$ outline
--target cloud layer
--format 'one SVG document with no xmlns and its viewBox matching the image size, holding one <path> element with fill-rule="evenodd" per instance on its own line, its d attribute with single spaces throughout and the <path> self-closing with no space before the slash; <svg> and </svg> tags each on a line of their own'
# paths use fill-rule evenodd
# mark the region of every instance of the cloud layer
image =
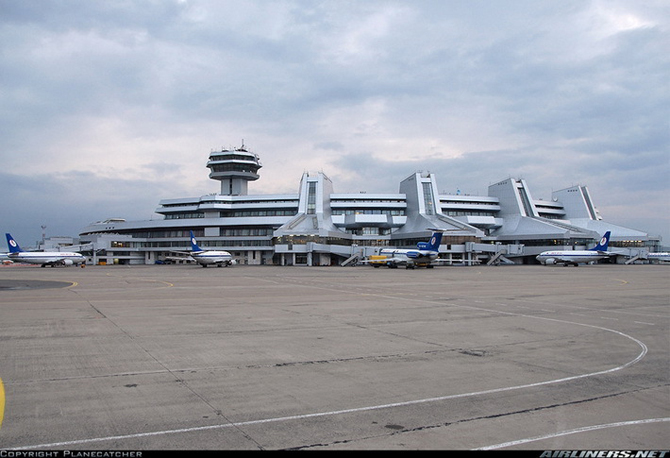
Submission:
<svg viewBox="0 0 670 458">
<path fill-rule="evenodd" d="M 245 144 L 262 158 L 261 180 L 250 185 L 250 193 L 296 192 L 302 171 L 322 170 L 334 181 L 335 192 L 396 192 L 400 181 L 418 169 L 435 172 L 442 190 L 486 194 L 488 185 L 510 176 L 526 178 L 536 198 L 550 198 L 551 191 L 577 184 L 587 184 L 605 220 L 660 235 L 670 245 L 669 126 L 670 63 L 667 2 L 573 1 L 462 2 L 458 1 L 205 1 L 119 2 L 0 0 L 0 129 L 3 201 L 0 208 L 4 230 L 31 242 L 39 238 L 41 224 L 47 226 L 47 235 L 74 235 L 89 222 L 112 216 L 149 220 L 160 199 L 200 195 L 218 191 L 218 183 L 207 179 L 206 159 L 211 149 Z"/>
</svg>

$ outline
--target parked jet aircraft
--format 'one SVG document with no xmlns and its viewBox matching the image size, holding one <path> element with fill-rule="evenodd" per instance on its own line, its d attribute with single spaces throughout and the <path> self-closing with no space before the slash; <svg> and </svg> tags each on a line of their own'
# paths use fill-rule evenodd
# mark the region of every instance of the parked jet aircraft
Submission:
<svg viewBox="0 0 670 458">
<path fill-rule="evenodd" d="M 433 232 L 429 242 L 419 242 L 416 249 L 404 249 L 386 248 L 381 250 L 378 256 L 372 256 L 365 262 L 377 267 L 385 265 L 391 268 L 396 268 L 400 265 L 405 265 L 408 270 L 418 266 L 432 267 L 434 262 L 437 260 L 439 253 L 439 248 L 442 238 L 444 230 L 432 229 Z"/>
<path fill-rule="evenodd" d="M 651 253 L 648 253 L 647 258 L 650 260 L 656 260 L 660 262 L 670 262 L 670 252 L 655 252 Z"/>
<path fill-rule="evenodd" d="M 36 251 L 32 252 L 22 250 L 18 244 L 9 233 L 6 233 L 7 242 L 9 250 L 7 258 L 14 262 L 37 264 L 41 264 L 41 267 L 49 266 L 53 267 L 59 265 L 67 266 L 74 265 L 85 264 L 86 258 L 82 254 L 74 252 L 58 252 Z"/>
<path fill-rule="evenodd" d="M 198 263 L 204 267 L 206 267 L 211 264 L 217 265 L 217 267 L 232 265 L 236 263 L 231 254 L 226 251 L 202 250 L 198 245 L 195 237 L 192 231 L 190 231 L 190 236 L 192 251 L 187 253 Z"/>
<path fill-rule="evenodd" d="M 610 257 L 614 254 L 607 251 L 611 232 L 607 231 L 596 246 L 587 250 L 574 250 L 552 251 L 546 251 L 536 256 L 537 260 L 546 265 L 557 264 L 563 264 L 566 266 L 570 264 L 576 266 L 580 263 L 586 263 Z"/>
</svg>

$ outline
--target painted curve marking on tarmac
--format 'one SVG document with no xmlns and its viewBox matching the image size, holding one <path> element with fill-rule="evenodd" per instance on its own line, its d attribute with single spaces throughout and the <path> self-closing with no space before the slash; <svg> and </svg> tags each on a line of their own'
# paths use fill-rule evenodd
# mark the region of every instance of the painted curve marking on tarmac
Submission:
<svg viewBox="0 0 670 458">
<path fill-rule="evenodd" d="M 0 279 L 0 291 L 21 290 L 50 289 L 65 289 L 74 287 L 78 285 L 78 282 L 66 281 L 58 281 L 36 280 L 14 280 Z"/>
<path fill-rule="evenodd" d="M 641 348 L 640 354 L 633 359 L 619 366 L 600 371 L 528 384 L 490 389 L 482 391 L 441 396 L 422 399 L 332 411 L 303 414 L 288 416 L 196 427 L 113 436 L 93 438 L 9 448 L 13 450 L 20 450 L 61 447 L 116 440 L 120 440 L 185 433 L 232 428 L 269 423 L 273 423 L 331 416 L 415 405 L 441 401 L 485 395 L 550 385 L 616 372 L 635 364 L 644 358 L 648 351 L 647 346 L 639 340 L 622 332 L 598 326 L 544 317 L 536 317 L 522 314 L 508 313 L 502 314 L 516 315 L 586 327 L 611 332 L 631 340 Z M 555 436 L 574 434 L 588 429 L 582 429 L 555 433 Z M 628 422 L 611 424 L 615 426 L 634 423 Z M 544 437 L 524 439 L 530 441 L 540 440 Z M 603 425 L 592 427 L 595 429 L 604 429 Z M 500 447 L 513 445 L 500 444 L 492 447 Z M 656 421 L 666 421 L 664 418 Z M 642 423 L 645 420 L 637 420 Z"/>
<path fill-rule="evenodd" d="M 493 450 L 518 445 L 526 444 L 532 442 L 575 434 L 581 433 L 624 426 L 638 425 L 670 421 L 670 417 L 658 418 L 636 420 L 612 423 L 608 424 L 596 425 L 558 432 L 552 434 L 530 438 L 517 440 L 489 446 L 475 449 L 473 450 Z"/>
</svg>

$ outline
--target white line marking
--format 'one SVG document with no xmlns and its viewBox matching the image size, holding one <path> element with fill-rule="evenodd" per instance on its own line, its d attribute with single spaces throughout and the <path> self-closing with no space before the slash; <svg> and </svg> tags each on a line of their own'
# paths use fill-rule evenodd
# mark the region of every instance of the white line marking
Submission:
<svg viewBox="0 0 670 458">
<path fill-rule="evenodd" d="M 490 450 L 508 447 L 516 445 L 525 444 L 531 442 L 563 436 L 585 432 L 622 426 L 645 424 L 670 421 L 670 418 L 656 418 L 650 419 L 629 421 L 606 424 L 589 426 L 560 432 L 543 436 L 539 436 L 531 438 L 517 440 L 489 446 L 478 448 L 473 450 Z"/>
<path fill-rule="evenodd" d="M 647 346 L 641 341 L 619 331 L 598 326 L 545 317 L 541 317 L 498 311 L 497 313 L 571 324 L 611 332 L 629 339 L 638 344 L 642 349 L 641 353 L 634 359 L 622 365 L 606 370 L 536 383 L 507 387 L 498 388 L 475 392 L 450 395 L 372 406 L 333 411 L 272 418 L 198 427 L 114 436 L 103 437 L 11 448 L 7 450 L 20 450 L 42 448 L 50 448 L 83 444 L 113 440 L 118 440 L 192 432 L 207 430 L 211 430 L 260 424 L 330 416 L 414 405 L 482 395 L 516 390 L 560 383 L 619 371 L 640 361 L 648 352 Z M 461 305 L 462 308 L 470 308 L 476 310 L 487 310 L 481 308 Z"/>
</svg>

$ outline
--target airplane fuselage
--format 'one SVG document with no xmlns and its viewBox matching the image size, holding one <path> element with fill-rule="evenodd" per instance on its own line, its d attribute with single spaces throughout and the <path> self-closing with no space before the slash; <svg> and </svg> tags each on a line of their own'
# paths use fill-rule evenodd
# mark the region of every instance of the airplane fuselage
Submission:
<svg viewBox="0 0 670 458">
<path fill-rule="evenodd" d="M 388 257 L 403 257 L 412 260 L 431 260 L 437 258 L 439 252 L 435 251 L 424 250 L 406 249 L 383 249 L 380 251 L 380 255 L 385 255 Z"/>
<path fill-rule="evenodd" d="M 545 251 L 535 258 L 543 264 L 573 264 L 586 263 L 608 258 L 609 254 L 602 252 L 583 250 L 576 250 L 572 251 Z"/>
<path fill-rule="evenodd" d="M 602 237 L 599 243 L 594 247 L 587 250 L 553 250 L 542 252 L 536 258 L 539 262 L 545 265 L 557 264 L 572 265 L 576 266 L 581 263 L 587 263 L 607 258 L 614 254 L 607 251 L 610 239 L 611 231 L 607 231 Z"/>
<path fill-rule="evenodd" d="M 425 264 L 429 264 L 438 257 L 438 252 L 431 250 L 407 249 L 392 249 L 382 249 L 379 253 L 380 256 L 384 256 L 387 258 L 382 260 L 384 263 L 390 266 L 400 264 L 404 264 L 411 266 Z"/>
<path fill-rule="evenodd" d="M 226 251 L 202 251 L 198 252 L 194 252 L 190 253 L 191 256 L 196 262 L 205 267 L 208 265 L 227 266 L 234 264 L 234 261 L 231 254 Z"/>
<path fill-rule="evenodd" d="M 86 260 L 85 256 L 79 253 L 73 252 L 24 251 L 9 233 L 6 233 L 7 242 L 9 250 L 6 258 L 14 262 L 36 264 L 41 264 L 41 267 L 63 265 L 63 266 L 72 265 L 85 264 Z"/>
<path fill-rule="evenodd" d="M 670 253 L 668 252 L 656 252 L 652 253 L 649 253 L 647 256 L 648 259 L 653 260 L 657 260 L 661 262 L 670 262 Z"/>
</svg>

